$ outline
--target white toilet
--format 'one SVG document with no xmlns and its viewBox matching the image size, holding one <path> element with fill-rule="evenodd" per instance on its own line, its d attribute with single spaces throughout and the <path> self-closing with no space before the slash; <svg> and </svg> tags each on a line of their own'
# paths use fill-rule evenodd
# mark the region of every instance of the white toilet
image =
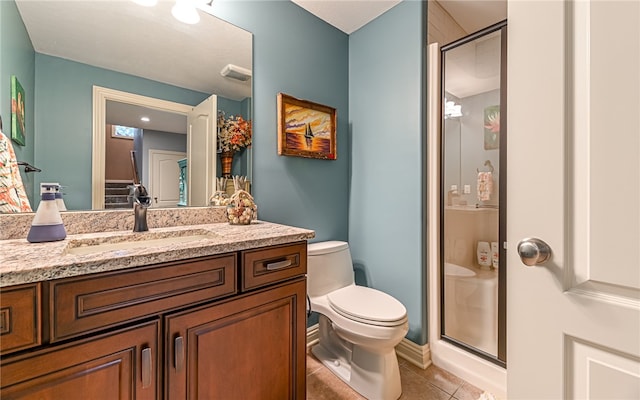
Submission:
<svg viewBox="0 0 640 400">
<path fill-rule="evenodd" d="M 399 369 L 395 348 L 408 331 L 408 320 L 406 309 L 398 300 L 387 294 L 374 289 L 355 285 L 353 267 L 348 243 L 336 241 L 308 244 L 307 288 L 312 311 L 319 313 L 319 343 L 312 348 L 312 352 L 321 362 L 355 390 L 368 399 L 375 400 L 398 399 L 402 393 Z"/>
</svg>

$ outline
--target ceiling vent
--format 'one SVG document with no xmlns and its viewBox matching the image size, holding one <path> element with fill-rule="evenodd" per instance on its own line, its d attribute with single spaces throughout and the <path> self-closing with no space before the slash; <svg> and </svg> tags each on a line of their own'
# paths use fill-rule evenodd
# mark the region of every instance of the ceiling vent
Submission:
<svg viewBox="0 0 640 400">
<path fill-rule="evenodd" d="M 221 71 L 221 75 L 225 77 L 241 81 L 247 81 L 251 78 L 252 74 L 250 70 L 237 66 L 233 64 L 227 64 Z"/>
</svg>

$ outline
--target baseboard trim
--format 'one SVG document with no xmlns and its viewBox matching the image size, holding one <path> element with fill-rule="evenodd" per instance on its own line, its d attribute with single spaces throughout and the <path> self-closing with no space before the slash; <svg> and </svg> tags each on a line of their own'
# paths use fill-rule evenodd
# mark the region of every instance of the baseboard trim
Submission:
<svg viewBox="0 0 640 400">
<path fill-rule="evenodd" d="M 396 346 L 396 352 L 398 356 L 420 368 L 425 369 L 431 364 L 431 355 L 429 345 L 428 343 L 424 345 L 419 345 L 405 338 Z M 315 324 L 307 328 L 307 347 L 315 345 L 319 340 L 319 333 L 318 324 Z"/>
<path fill-rule="evenodd" d="M 307 346 L 307 347 L 311 347 L 319 342 L 319 324 L 315 324 L 307 328 L 306 340 Z"/>
<path fill-rule="evenodd" d="M 422 369 L 425 369 L 431 365 L 431 356 L 429 344 L 419 345 L 405 338 L 396 346 L 396 352 L 398 356 L 418 367 Z"/>
</svg>

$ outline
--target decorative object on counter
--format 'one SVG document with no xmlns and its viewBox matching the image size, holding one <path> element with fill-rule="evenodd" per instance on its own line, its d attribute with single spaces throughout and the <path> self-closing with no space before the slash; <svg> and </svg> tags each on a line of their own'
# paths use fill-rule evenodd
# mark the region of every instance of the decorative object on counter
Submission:
<svg viewBox="0 0 640 400">
<path fill-rule="evenodd" d="M 297 99 L 288 95 L 279 92 L 277 99 L 278 121 L 278 154 L 283 155 L 333 160 L 337 159 L 336 146 L 336 109 L 309 101 Z"/>
<path fill-rule="evenodd" d="M 236 192 L 240 190 L 247 191 L 246 189 L 246 185 L 247 177 L 245 176 L 233 176 L 233 180 L 234 190 Z"/>
<path fill-rule="evenodd" d="M 491 196 L 493 192 L 493 176 L 494 168 L 490 160 L 486 160 L 483 165 L 488 168 L 488 171 L 481 171 L 477 168 L 477 199 L 480 201 L 487 201 L 491 200 Z"/>
<path fill-rule="evenodd" d="M 210 200 L 210 205 L 215 206 L 225 206 L 229 204 L 229 197 L 227 193 L 226 194 L 226 189 L 228 178 L 222 177 L 218 177 L 220 178 L 216 178 L 216 192 L 210 197 L 209 202 Z"/>
<path fill-rule="evenodd" d="M 226 192 L 229 197 L 234 194 L 236 190 L 241 189 L 251 194 L 251 183 L 247 176 L 239 176 L 237 175 L 234 177 L 242 179 L 239 183 L 234 182 L 233 176 L 227 183 L 226 188 Z"/>
<path fill-rule="evenodd" d="M 220 157 L 222 169 L 222 176 L 227 178 L 231 176 L 234 154 L 235 156 L 235 151 L 224 151 L 220 153 Z"/>
<path fill-rule="evenodd" d="M 41 200 L 32 223 L 31 227 L 27 236 L 27 240 L 32 243 L 57 241 L 65 239 L 66 235 L 66 231 L 58 209 L 55 196 L 56 190 L 59 190 L 59 185 L 51 184 L 41 184 Z"/>
<path fill-rule="evenodd" d="M 226 118 L 224 111 L 219 111 L 217 124 L 218 126 L 217 142 L 222 166 L 222 176 L 226 178 L 231 178 L 232 165 L 235 154 L 250 146 L 252 142 L 252 126 L 251 121 L 245 119 L 239 115 L 232 115 Z"/>
<path fill-rule="evenodd" d="M 482 269 L 490 269 L 491 265 L 492 265 L 491 250 L 489 242 L 483 241 L 479 241 L 477 244 L 477 259 L 478 263 Z"/>
<path fill-rule="evenodd" d="M 247 192 L 241 189 L 235 192 L 231 197 L 226 209 L 229 223 L 233 225 L 248 225 L 255 217 L 257 210 L 257 206 L 252 196 Z"/>
</svg>

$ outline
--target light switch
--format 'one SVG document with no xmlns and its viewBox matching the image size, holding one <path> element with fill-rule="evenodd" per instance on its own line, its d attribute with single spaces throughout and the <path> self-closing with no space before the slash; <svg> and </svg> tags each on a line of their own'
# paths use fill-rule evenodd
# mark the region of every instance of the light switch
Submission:
<svg viewBox="0 0 640 400">
<path fill-rule="evenodd" d="M 471 193 L 471 189 L 470 185 L 464 185 L 463 193 L 465 194 L 469 194 Z"/>
</svg>

